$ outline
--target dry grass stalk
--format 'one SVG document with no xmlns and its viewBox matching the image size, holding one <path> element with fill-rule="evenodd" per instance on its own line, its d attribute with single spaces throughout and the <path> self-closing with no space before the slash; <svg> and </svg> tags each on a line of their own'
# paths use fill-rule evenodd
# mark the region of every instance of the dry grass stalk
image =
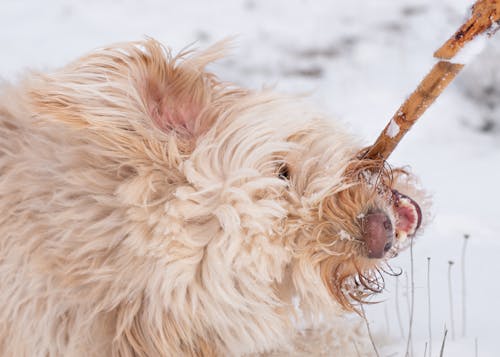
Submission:
<svg viewBox="0 0 500 357">
<path fill-rule="evenodd" d="M 450 320 L 451 329 L 452 335 L 452 340 L 455 340 L 455 330 L 454 319 L 454 315 L 453 306 L 454 308 L 453 297 L 452 280 L 451 273 L 452 267 L 454 264 L 454 262 L 449 260 L 448 265 L 448 280 L 449 300 Z"/>
<path fill-rule="evenodd" d="M 362 318 L 364 319 L 369 337 L 370 340 L 376 356 L 379 357 L 380 357 L 375 341 L 372 334 L 369 322 L 366 316 L 365 310 L 364 309 L 363 304 L 360 304 L 360 308 L 362 313 Z"/>
<path fill-rule="evenodd" d="M 403 338 L 404 340 L 404 331 L 402 321 L 401 314 L 399 306 L 400 306 L 399 299 L 399 275 L 396 276 L 395 295 L 395 301 L 396 313 L 399 327 L 402 340 Z"/>
<path fill-rule="evenodd" d="M 469 238 L 469 234 L 464 234 L 464 240 L 462 252 L 461 262 L 462 284 L 462 337 L 466 337 L 467 323 L 467 313 L 466 306 L 467 308 L 466 299 L 467 295 L 466 294 L 466 255 L 467 243 Z"/>
<path fill-rule="evenodd" d="M 386 328 L 386 335 L 389 336 L 391 335 L 390 323 L 389 318 L 387 306 L 387 304 L 384 304 L 384 313 Z"/>
<path fill-rule="evenodd" d="M 414 272 L 414 265 L 413 244 L 413 240 L 411 240 L 410 247 L 410 259 L 411 289 L 411 303 L 409 315 L 409 321 L 408 334 L 406 350 L 405 357 L 413 356 L 413 349 L 412 332 L 413 328 L 414 308 L 415 293 Z"/>
<path fill-rule="evenodd" d="M 444 350 L 447 336 L 448 332 L 448 331 L 445 326 L 444 336 L 443 337 L 440 353 L 440 357 L 443 357 L 444 355 Z"/>
<path fill-rule="evenodd" d="M 353 339 L 353 343 L 354 347 L 357 357 L 361 357 L 359 350 L 355 341 Z"/>
<path fill-rule="evenodd" d="M 432 320 L 431 299 L 431 292 L 430 271 L 430 266 L 431 258 L 427 256 L 427 287 L 428 309 L 428 327 L 429 343 L 428 348 L 429 346 L 429 356 L 432 356 Z"/>
<path fill-rule="evenodd" d="M 374 145 L 364 150 L 360 156 L 366 159 L 371 159 L 383 163 L 389 156 L 404 136 L 418 119 L 456 76 L 465 65 L 453 62 L 453 58 L 463 46 L 480 34 L 485 33 L 493 34 L 497 30 L 494 26 L 500 19 L 500 3 L 496 0 L 478 0 L 473 7 L 471 17 L 460 28 L 434 55 L 441 60 L 436 64 L 406 101 L 401 106 L 377 139 Z"/>
<path fill-rule="evenodd" d="M 408 274 L 405 270 L 404 274 L 405 280 L 405 295 L 406 305 L 407 309 L 408 317 L 410 317 L 411 310 L 410 295 L 410 286 Z"/>
</svg>

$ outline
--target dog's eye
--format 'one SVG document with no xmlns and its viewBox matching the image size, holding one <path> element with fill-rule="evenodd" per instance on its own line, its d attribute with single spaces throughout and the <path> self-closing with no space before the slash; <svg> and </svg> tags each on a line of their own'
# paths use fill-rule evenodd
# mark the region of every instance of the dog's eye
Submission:
<svg viewBox="0 0 500 357">
<path fill-rule="evenodd" d="M 288 180 L 290 179 L 290 175 L 288 166 L 284 163 L 280 165 L 278 172 L 278 177 L 284 180 Z"/>
</svg>

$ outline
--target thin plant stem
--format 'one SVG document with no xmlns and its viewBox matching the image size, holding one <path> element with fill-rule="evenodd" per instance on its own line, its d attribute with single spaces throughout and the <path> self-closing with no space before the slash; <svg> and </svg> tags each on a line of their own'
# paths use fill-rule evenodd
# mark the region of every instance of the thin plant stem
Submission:
<svg viewBox="0 0 500 357">
<path fill-rule="evenodd" d="M 405 270 L 405 295 L 408 314 L 409 317 L 411 313 L 410 294 L 410 286 L 408 274 Z"/>
<path fill-rule="evenodd" d="M 478 339 L 476 336 L 475 341 L 475 357 L 478 357 Z"/>
<path fill-rule="evenodd" d="M 391 334 L 389 318 L 387 306 L 387 304 L 384 304 L 384 312 L 386 327 L 386 332 L 387 336 L 390 336 Z"/>
<path fill-rule="evenodd" d="M 448 332 L 445 325 L 444 337 L 443 335 L 443 337 L 440 353 L 440 357 L 443 357 L 444 353 L 444 350 L 447 336 Z"/>
<path fill-rule="evenodd" d="M 450 321 L 451 330 L 452 340 L 455 340 L 455 333 L 454 320 L 453 301 L 452 280 L 451 275 L 452 267 L 454 264 L 454 262 L 449 260 L 448 265 L 449 263 L 448 274 L 448 280 L 449 300 Z"/>
<path fill-rule="evenodd" d="M 357 357 L 361 357 L 359 350 L 355 341 L 353 339 L 353 343 L 354 347 Z"/>
<path fill-rule="evenodd" d="M 428 342 L 425 343 L 424 352 L 424 357 L 427 357 L 428 343 Z"/>
<path fill-rule="evenodd" d="M 396 278 L 395 295 L 395 299 L 396 313 L 399 327 L 402 340 L 403 338 L 404 340 L 404 331 L 401 316 L 399 298 L 399 275 L 397 275 Z"/>
<path fill-rule="evenodd" d="M 405 355 L 406 357 L 413 356 L 412 333 L 413 326 L 414 308 L 414 296 L 415 292 L 414 273 L 414 267 L 413 244 L 413 240 L 411 240 L 410 245 L 410 267 L 411 289 L 410 309 L 409 314 L 409 321 L 408 334 L 406 351 Z"/>
<path fill-rule="evenodd" d="M 364 308 L 362 304 L 360 304 L 360 307 L 362 312 L 362 316 L 366 324 L 368 334 L 374 350 L 376 356 L 379 357 L 380 357 L 377 347 L 373 338 L 373 336 L 371 330 L 370 325 L 366 316 L 366 314 Z"/>
<path fill-rule="evenodd" d="M 469 239 L 469 234 L 464 234 L 464 239 L 462 251 L 461 264 L 462 286 L 462 337 L 466 337 L 467 319 L 467 315 L 466 306 L 467 308 L 466 299 L 467 295 L 466 294 L 466 253 L 467 243 Z"/>
<path fill-rule="evenodd" d="M 428 316 L 428 331 L 429 341 L 428 346 L 429 352 L 429 356 L 432 356 L 432 319 L 431 298 L 431 289 L 430 272 L 430 268 L 431 258 L 427 256 L 427 284 Z"/>
</svg>

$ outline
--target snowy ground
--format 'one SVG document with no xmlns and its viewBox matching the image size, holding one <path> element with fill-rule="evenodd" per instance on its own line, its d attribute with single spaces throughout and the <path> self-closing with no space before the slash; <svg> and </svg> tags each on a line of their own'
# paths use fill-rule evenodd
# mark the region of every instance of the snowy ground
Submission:
<svg viewBox="0 0 500 357">
<path fill-rule="evenodd" d="M 237 35 L 232 55 L 213 68 L 222 78 L 249 87 L 275 85 L 278 91 L 311 94 L 311 101 L 342 120 L 370 144 L 389 118 L 434 62 L 432 54 L 462 21 L 470 1 L 462 0 L 274 0 L 167 1 L 155 0 L 43 0 L 1 0 L 0 5 L 0 75 L 13 80 L 25 67 L 48 68 L 61 65 L 93 48 L 113 42 L 140 39 L 145 35 L 152 36 L 178 50 L 195 41 L 202 47 L 229 36 Z M 429 343 L 427 293 L 427 257 L 431 257 L 432 355 L 438 356 L 445 324 L 449 330 L 444 356 L 475 356 L 476 342 L 479 357 L 498 356 L 497 347 L 499 311 L 495 302 L 500 294 L 500 287 L 494 283 L 500 270 L 500 209 L 500 128 L 499 99 L 500 85 L 500 35 L 490 41 L 490 49 L 452 85 L 416 126 L 393 155 L 392 163 L 410 165 L 434 195 L 434 221 L 414 247 L 415 283 L 415 312 L 413 334 L 413 356 L 424 356 L 425 343 Z M 387 277 L 388 290 L 379 298 L 385 302 L 368 309 L 367 313 L 382 356 L 404 356 L 408 326 L 408 279 L 403 275 L 396 279 Z M 462 247 L 465 234 L 470 234 L 466 256 L 466 335 L 462 337 Z M 450 260 L 455 262 L 451 270 L 455 335 L 453 340 L 448 293 L 448 265 Z M 403 268 L 409 276 L 410 256 L 406 251 L 392 265 Z M 398 305 L 403 325 L 400 329 L 396 312 Z"/>
</svg>

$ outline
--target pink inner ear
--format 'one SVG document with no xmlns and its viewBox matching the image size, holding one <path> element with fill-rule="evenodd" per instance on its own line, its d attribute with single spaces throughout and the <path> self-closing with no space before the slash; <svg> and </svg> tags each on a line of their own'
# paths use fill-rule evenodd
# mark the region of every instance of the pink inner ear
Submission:
<svg viewBox="0 0 500 357">
<path fill-rule="evenodd" d="M 146 92 L 147 104 L 150 116 L 158 128 L 165 132 L 175 131 L 180 134 L 195 135 L 196 125 L 196 120 L 202 108 L 199 104 L 194 103 L 194 98 L 184 95 L 180 95 L 173 90 L 169 90 L 168 87 L 163 90 L 157 85 L 150 83 L 146 86 Z"/>
<path fill-rule="evenodd" d="M 195 122 L 199 111 L 198 107 L 191 103 L 184 103 L 181 102 L 177 103 L 164 103 L 158 113 L 157 118 L 153 117 L 158 126 L 164 131 L 174 130 L 178 132 L 194 135 L 195 133 Z"/>
</svg>

